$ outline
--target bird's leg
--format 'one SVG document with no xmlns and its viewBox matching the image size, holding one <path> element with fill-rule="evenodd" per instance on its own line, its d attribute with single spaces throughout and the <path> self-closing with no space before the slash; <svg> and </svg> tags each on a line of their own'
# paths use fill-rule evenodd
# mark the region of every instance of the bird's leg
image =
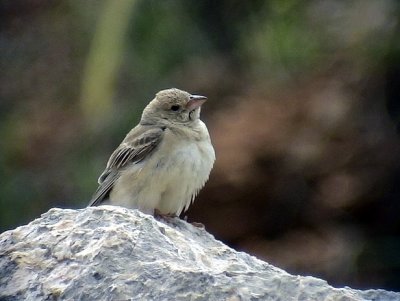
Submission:
<svg viewBox="0 0 400 301">
<path fill-rule="evenodd" d="M 197 228 L 201 229 L 205 229 L 205 225 L 199 222 L 191 222 L 190 224 Z"/>
<path fill-rule="evenodd" d="M 154 209 L 154 217 L 157 218 L 163 219 L 167 221 L 170 220 L 171 220 L 176 217 L 178 216 L 175 214 L 165 214 L 161 213 L 158 209 Z"/>
<path fill-rule="evenodd" d="M 199 222 L 189 222 L 190 224 L 197 228 L 201 229 L 205 229 L 205 225 Z M 189 218 L 186 216 L 185 215 L 184 219 L 187 223 L 188 221 L 187 219 Z"/>
<path fill-rule="evenodd" d="M 158 209 L 154 209 L 154 217 L 157 219 L 162 219 L 168 222 L 169 221 L 173 220 L 174 218 L 179 217 L 175 214 L 165 214 L 161 213 Z M 199 222 L 190 222 L 190 224 L 197 228 L 201 229 L 205 229 L 205 225 Z M 184 219 L 187 223 L 187 216 L 185 216 Z"/>
</svg>

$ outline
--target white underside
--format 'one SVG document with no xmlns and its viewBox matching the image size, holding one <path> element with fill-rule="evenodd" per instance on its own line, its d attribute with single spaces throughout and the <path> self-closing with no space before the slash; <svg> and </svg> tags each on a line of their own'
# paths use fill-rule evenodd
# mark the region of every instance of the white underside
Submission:
<svg viewBox="0 0 400 301">
<path fill-rule="evenodd" d="M 156 208 L 161 214 L 174 214 L 178 215 L 183 211 L 187 210 L 194 198 L 207 181 L 215 159 L 215 154 L 208 135 L 205 125 L 201 122 L 201 126 L 205 129 L 206 133 L 205 137 L 201 141 L 197 141 L 178 136 L 167 130 L 162 142 L 153 154 L 141 162 L 133 165 L 124 171 L 115 184 L 110 196 L 109 203 L 113 205 L 119 205 L 140 210 L 146 213 L 152 214 Z"/>
</svg>

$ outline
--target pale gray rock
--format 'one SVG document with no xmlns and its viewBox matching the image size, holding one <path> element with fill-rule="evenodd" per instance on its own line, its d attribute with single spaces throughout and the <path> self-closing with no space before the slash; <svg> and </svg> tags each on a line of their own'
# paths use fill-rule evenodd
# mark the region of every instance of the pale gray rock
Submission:
<svg viewBox="0 0 400 301">
<path fill-rule="evenodd" d="M 316 278 L 290 275 L 284 271 L 242 252 L 237 252 L 218 241 L 204 230 L 193 226 L 182 220 L 176 218 L 161 222 L 148 215 L 143 214 L 135 210 L 109 206 L 102 206 L 76 210 L 52 209 L 29 224 L 0 234 L 0 300 L 182 300 L 224 300 L 229 301 L 252 300 L 362 300 L 400 300 L 400 294 L 381 290 L 360 291 L 349 288 L 333 288 L 324 281 Z"/>
</svg>

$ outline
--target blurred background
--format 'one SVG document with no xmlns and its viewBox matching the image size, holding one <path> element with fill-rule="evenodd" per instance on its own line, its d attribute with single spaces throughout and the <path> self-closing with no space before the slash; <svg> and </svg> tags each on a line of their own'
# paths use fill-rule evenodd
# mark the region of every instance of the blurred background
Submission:
<svg viewBox="0 0 400 301">
<path fill-rule="evenodd" d="M 209 100 L 203 108 L 202 118 L 207 124 L 216 150 L 217 160 L 210 180 L 186 215 L 189 221 L 202 222 L 208 231 L 232 247 L 252 254 L 292 273 L 322 277 L 335 286 L 348 285 L 357 288 L 384 288 L 400 291 L 400 146 L 399 142 L 400 100 L 400 3 L 393 0 L 350 0 L 346 1 L 314 0 L 219 1 L 171 0 L 164 1 L 102 0 L 0 0 L 0 232 L 29 222 L 52 207 L 83 208 L 97 187 L 97 178 L 103 170 L 110 154 L 139 119 L 143 108 L 159 89 L 173 87 L 208 96 Z"/>
</svg>

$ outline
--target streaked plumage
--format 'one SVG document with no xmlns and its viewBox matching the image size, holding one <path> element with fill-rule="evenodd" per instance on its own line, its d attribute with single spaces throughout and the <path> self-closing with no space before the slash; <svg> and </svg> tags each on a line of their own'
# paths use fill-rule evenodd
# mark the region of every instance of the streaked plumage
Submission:
<svg viewBox="0 0 400 301">
<path fill-rule="evenodd" d="M 118 148 L 113 152 L 104 171 L 98 181 L 100 185 L 93 196 L 89 206 L 104 204 L 119 205 L 140 210 L 144 212 L 152 214 L 155 209 L 162 214 L 174 214 L 179 215 L 182 211 L 186 211 L 198 192 L 207 181 L 215 159 L 215 155 L 206 126 L 199 118 L 201 106 L 207 98 L 201 96 L 193 95 L 178 89 L 167 89 L 159 92 L 144 110 L 139 124 L 129 132 Z"/>
</svg>

